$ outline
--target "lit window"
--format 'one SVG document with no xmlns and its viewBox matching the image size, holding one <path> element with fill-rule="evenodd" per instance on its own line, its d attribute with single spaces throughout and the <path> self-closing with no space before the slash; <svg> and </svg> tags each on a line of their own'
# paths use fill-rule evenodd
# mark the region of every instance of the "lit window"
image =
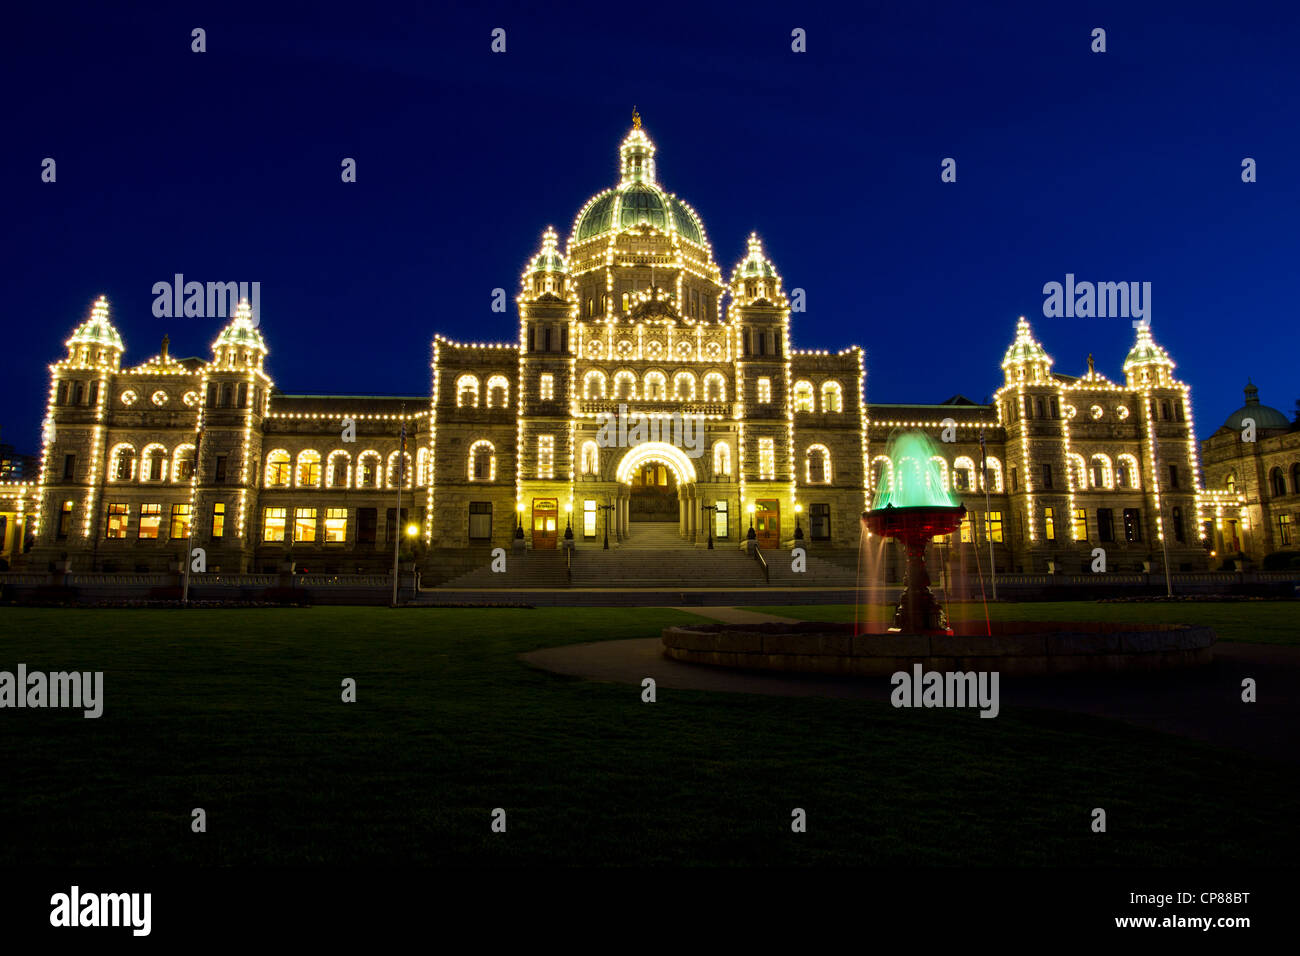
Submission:
<svg viewBox="0 0 1300 956">
<path fill-rule="evenodd" d="M 588 441 L 583 444 L 581 452 L 581 473 L 585 475 L 594 475 L 598 474 L 599 468 L 599 449 L 595 442 Z"/>
<path fill-rule="evenodd" d="M 169 535 L 171 539 L 184 539 L 188 537 L 190 529 L 191 507 L 188 503 L 172 505 Z"/>
<path fill-rule="evenodd" d="M 263 540 L 267 542 L 284 542 L 285 536 L 287 509 L 282 507 L 264 509 L 264 529 Z"/>
<path fill-rule="evenodd" d="M 838 413 L 842 411 L 842 387 L 838 381 L 825 381 L 822 386 L 822 404 L 823 412 L 832 413 Z"/>
<path fill-rule="evenodd" d="M 316 538 L 316 530 L 317 514 L 315 508 L 297 508 L 295 512 L 294 525 L 294 542 L 314 542 Z"/>
<path fill-rule="evenodd" d="M 774 442 L 773 438 L 760 438 L 758 443 L 759 447 L 759 480 L 775 480 L 775 463 Z"/>
<path fill-rule="evenodd" d="M 763 377 L 757 380 L 757 401 L 761 404 L 769 404 L 771 401 L 771 378 Z"/>
<path fill-rule="evenodd" d="M 1003 539 L 1002 514 L 1000 511 L 991 511 L 987 513 L 986 526 L 986 533 L 991 540 L 996 543 L 1001 543 Z"/>
<path fill-rule="evenodd" d="M 806 458 L 806 483 L 811 484 L 829 484 L 831 480 L 830 457 L 829 449 L 822 445 L 814 445 L 808 448 Z"/>
<path fill-rule="evenodd" d="M 1045 538 L 1049 541 L 1055 541 L 1055 529 L 1054 510 L 1051 506 L 1044 509 L 1045 533 Z"/>
<path fill-rule="evenodd" d="M 300 453 L 298 457 L 297 482 L 298 487 L 318 487 L 320 482 L 321 458 L 320 454 L 313 450 L 307 450 Z"/>
<path fill-rule="evenodd" d="M 673 381 L 674 399 L 678 401 L 694 401 L 696 397 L 696 379 L 692 373 L 683 371 L 676 374 Z"/>
<path fill-rule="evenodd" d="M 114 503 L 108 505 L 108 513 L 106 537 L 112 539 L 126 538 L 129 522 L 129 506 L 124 503 Z"/>
<path fill-rule="evenodd" d="M 554 437 L 550 435 L 540 435 L 538 439 L 538 478 L 549 479 L 554 478 Z"/>
<path fill-rule="evenodd" d="M 211 536 L 214 540 L 224 538 L 224 525 L 226 508 L 225 504 L 220 502 L 213 505 L 211 532 Z"/>
<path fill-rule="evenodd" d="M 478 403 L 479 387 L 478 379 L 472 375 L 461 375 L 456 382 L 457 407 L 477 407 Z"/>
<path fill-rule="evenodd" d="M 1076 508 L 1073 512 L 1073 536 L 1075 541 L 1087 541 L 1087 526 L 1086 509 L 1080 508 Z"/>
<path fill-rule="evenodd" d="M 487 407 L 491 408 L 495 407 L 502 408 L 506 407 L 508 401 L 509 385 L 508 381 L 504 376 L 495 375 L 488 379 L 487 390 Z M 551 376 L 544 375 L 542 384 L 543 398 L 551 398 L 546 393 L 546 379 Z"/>
<path fill-rule="evenodd" d="M 595 538 L 597 531 L 597 502 L 594 500 L 585 500 L 583 504 L 583 532 L 584 538 Z"/>
<path fill-rule="evenodd" d="M 162 504 L 145 504 L 140 507 L 140 519 L 138 533 L 139 539 L 158 539 L 161 524 Z"/>
<path fill-rule="evenodd" d="M 266 483 L 267 487 L 283 487 L 289 485 L 290 475 L 290 460 L 288 452 L 281 450 L 275 450 L 267 457 Z"/>
<path fill-rule="evenodd" d="M 470 481 L 483 481 L 490 482 L 495 480 L 495 459 L 494 448 L 491 443 L 486 440 L 478 440 L 471 447 L 469 456 L 468 477 Z"/>
<path fill-rule="evenodd" d="M 722 477 L 727 477 L 731 475 L 731 459 L 730 446 L 725 442 L 717 442 L 714 447 L 714 470 L 715 476 Z"/>
<path fill-rule="evenodd" d="M 794 407 L 794 412 L 814 412 L 814 390 L 811 382 L 804 380 L 795 383 L 793 395 Z M 767 400 L 760 398 L 760 402 Z"/>
<path fill-rule="evenodd" d="M 549 373 L 545 373 L 540 376 L 540 398 L 544 401 L 549 401 L 554 399 L 554 375 Z"/>
<path fill-rule="evenodd" d="M 326 510 L 325 531 L 325 542 L 330 543 L 341 543 L 347 541 L 347 508 L 330 508 Z"/>
<path fill-rule="evenodd" d="M 1278 518 L 1279 546 L 1289 546 L 1291 543 L 1291 516 L 1288 514 L 1280 514 Z"/>
<path fill-rule="evenodd" d="M 963 543 L 973 543 L 973 536 L 972 525 L 969 512 L 962 519 L 960 527 L 960 541 Z"/>
</svg>

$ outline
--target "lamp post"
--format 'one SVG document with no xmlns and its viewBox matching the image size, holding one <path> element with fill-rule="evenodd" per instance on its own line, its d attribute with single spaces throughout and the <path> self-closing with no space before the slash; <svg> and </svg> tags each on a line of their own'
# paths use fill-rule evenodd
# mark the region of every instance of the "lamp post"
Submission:
<svg viewBox="0 0 1300 956">
<path fill-rule="evenodd" d="M 525 547 L 525 539 L 522 522 L 525 509 L 525 505 L 521 502 L 516 504 L 515 527 L 513 535 L 512 548 L 515 550 L 523 550 Z"/>
<path fill-rule="evenodd" d="M 392 606 L 396 607 L 398 603 L 399 581 L 399 555 L 401 540 L 401 535 L 398 531 L 400 523 L 400 509 L 404 480 L 404 468 L 406 436 L 405 403 L 401 407 L 402 422 L 398 455 L 398 477 L 394 513 L 393 569 Z"/>
<path fill-rule="evenodd" d="M 796 516 L 796 527 L 794 535 L 795 545 L 802 546 L 804 535 L 800 522 L 800 515 L 802 511 L 802 505 L 795 502 L 794 509 Z"/>
<path fill-rule="evenodd" d="M 610 512 L 614 509 L 612 504 L 607 503 L 598 507 L 605 512 L 604 529 L 604 537 L 603 550 L 609 550 L 609 541 L 608 528 L 610 517 Z"/>
<path fill-rule="evenodd" d="M 702 510 L 708 514 L 706 519 L 708 532 L 707 549 L 714 550 L 714 543 L 712 533 L 714 522 L 714 514 L 717 509 L 717 505 L 702 505 Z"/>
<path fill-rule="evenodd" d="M 747 541 L 756 541 L 756 533 L 754 525 L 754 516 L 756 509 L 755 504 L 751 503 L 747 506 L 750 521 L 747 536 Z"/>
<path fill-rule="evenodd" d="M 412 572 L 413 592 L 418 591 L 418 585 L 416 581 L 416 571 L 414 566 L 415 556 L 415 548 L 419 531 L 419 525 L 413 522 L 406 525 L 405 532 L 407 539 L 407 546 L 413 562 Z"/>
<path fill-rule="evenodd" d="M 572 526 L 572 518 L 573 506 L 572 502 L 568 502 L 565 507 L 566 513 L 566 529 L 564 537 L 566 543 L 565 546 L 569 548 L 573 547 L 574 537 Z"/>
</svg>

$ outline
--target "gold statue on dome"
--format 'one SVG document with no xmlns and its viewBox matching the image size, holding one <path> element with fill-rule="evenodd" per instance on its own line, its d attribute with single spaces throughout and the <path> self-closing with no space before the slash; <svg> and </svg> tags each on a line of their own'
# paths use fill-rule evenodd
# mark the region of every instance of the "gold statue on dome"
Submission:
<svg viewBox="0 0 1300 956">
<path fill-rule="evenodd" d="M 641 119 L 636 107 L 634 105 L 633 114 L 633 129 L 641 129 Z"/>
</svg>

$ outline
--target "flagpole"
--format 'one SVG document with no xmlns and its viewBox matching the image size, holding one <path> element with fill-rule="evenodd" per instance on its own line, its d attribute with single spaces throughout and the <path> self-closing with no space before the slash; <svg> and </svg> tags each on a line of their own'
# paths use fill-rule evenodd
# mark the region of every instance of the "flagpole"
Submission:
<svg viewBox="0 0 1300 956">
<path fill-rule="evenodd" d="M 183 570 L 182 605 L 187 605 L 190 585 L 190 576 L 193 554 L 192 542 L 194 526 L 198 511 L 198 491 L 200 475 L 200 453 L 202 433 L 202 428 L 198 428 L 196 435 L 192 481 L 194 482 L 195 493 L 192 497 L 193 504 L 187 527 L 187 544 Z"/>
<path fill-rule="evenodd" d="M 402 417 L 401 437 L 399 449 L 399 479 L 395 506 L 394 523 L 393 578 L 392 597 L 392 606 L 396 608 L 398 601 L 399 561 L 399 551 L 402 534 L 400 518 L 400 506 L 404 476 L 404 462 L 406 431 L 405 414 L 405 407 L 404 402 L 401 407 Z"/>
</svg>

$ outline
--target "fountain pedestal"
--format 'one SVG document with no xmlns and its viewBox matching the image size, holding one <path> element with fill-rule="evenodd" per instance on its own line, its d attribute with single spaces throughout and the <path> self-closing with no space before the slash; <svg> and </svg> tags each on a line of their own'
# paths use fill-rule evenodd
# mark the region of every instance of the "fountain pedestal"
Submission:
<svg viewBox="0 0 1300 956">
<path fill-rule="evenodd" d="M 952 533 L 960 524 L 966 513 L 965 506 L 952 506 L 924 506 L 896 508 L 891 506 L 862 513 L 862 522 L 872 533 L 894 538 L 904 545 L 907 556 L 904 588 L 895 611 L 893 631 L 911 634 L 952 634 L 945 611 L 932 594 L 924 549 L 933 537 Z"/>
</svg>

